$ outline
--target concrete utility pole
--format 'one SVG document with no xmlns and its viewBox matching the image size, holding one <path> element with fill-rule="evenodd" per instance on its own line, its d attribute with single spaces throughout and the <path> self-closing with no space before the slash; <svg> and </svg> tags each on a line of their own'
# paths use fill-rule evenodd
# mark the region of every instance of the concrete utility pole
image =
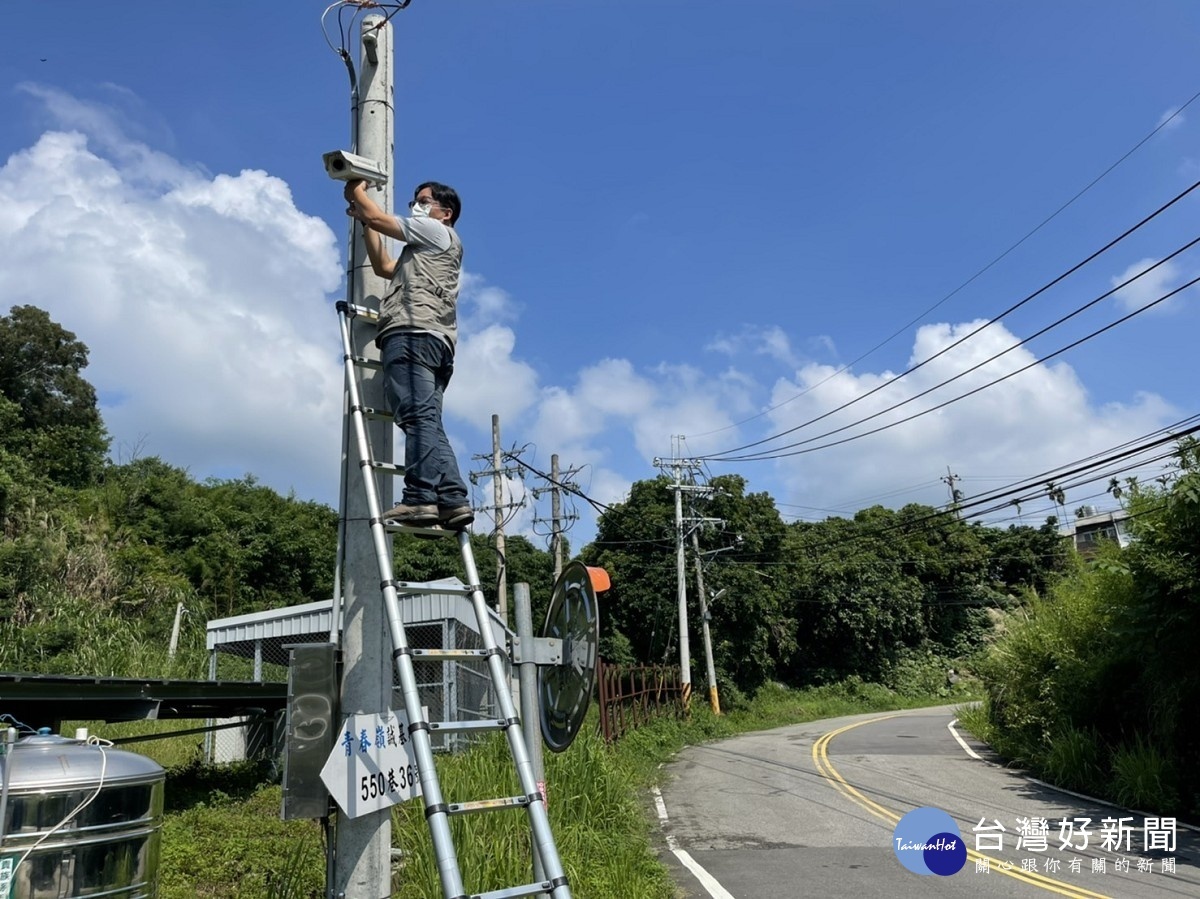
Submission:
<svg viewBox="0 0 1200 899">
<path fill-rule="evenodd" d="M 676 527 L 677 561 L 677 589 L 679 624 L 679 639 L 682 695 L 685 708 L 690 707 L 691 689 L 690 656 L 686 594 L 684 536 L 682 508 L 681 466 L 678 459 L 673 466 L 675 480 L 674 496 Z"/>
<path fill-rule="evenodd" d="M 551 494 L 552 516 L 552 535 L 551 540 L 554 563 L 554 582 L 557 583 L 562 570 L 562 534 L 560 522 L 561 518 L 561 502 L 559 482 L 558 454 L 552 454 L 551 461 L 551 470 L 552 490 Z"/>
<path fill-rule="evenodd" d="M 538 709 L 539 701 L 537 690 L 537 664 L 533 661 L 522 661 L 518 666 L 520 714 L 523 728 L 522 732 L 529 755 L 534 777 L 542 793 L 546 796 L 546 782 L 544 769 L 543 746 Z M 514 588 L 514 611 L 516 626 L 516 633 L 522 644 L 522 654 L 527 660 L 532 658 L 534 636 L 530 590 L 528 583 L 515 583 Z M 536 843 L 532 847 L 534 878 L 539 881 L 545 878 L 544 868 Z"/>
<path fill-rule="evenodd" d="M 952 472 L 950 466 L 947 464 L 947 476 L 940 479 L 948 485 L 950 503 L 949 508 L 955 512 L 956 517 L 961 518 L 961 513 L 958 507 L 962 499 L 962 492 L 955 488 L 955 483 L 961 479 L 956 474 Z"/>
<path fill-rule="evenodd" d="M 393 672 L 387 628 L 380 599 L 379 570 L 369 524 L 369 512 L 364 477 L 374 477 L 370 469 L 358 465 L 357 451 L 350 442 L 344 444 L 343 481 L 346 491 L 345 541 L 342 597 L 344 602 L 343 673 L 340 697 L 342 718 L 359 713 L 378 713 L 393 707 Z M 379 203 L 388 212 L 393 209 L 393 70 L 392 31 L 382 16 L 372 15 L 362 20 L 358 88 L 353 101 L 352 151 L 377 162 L 390 174 Z M 337 811 L 336 850 L 333 874 L 333 894 L 348 897 L 382 897 L 391 896 L 391 813 L 389 808 L 352 819 Z M 352 220 L 348 270 L 348 299 L 351 304 L 376 308 L 387 284 L 373 273 L 366 258 L 360 225 Z M 392 459 L 393 426 L 390 422 L 367 419 L 368 440 L 378 460 Z M 352 339 L 361 354 L 377 361 L 380 357 L 374 342 L 375 323 L 357 315 L 351 321 Z M 363 404 L 375 408 L 386 408 L 381 371 L 364 371 L 361 381 Z M 383 510 L 392 506 L 393 488 L 389 477 L 378 477 L 379 499 Z"/>
<path fill-rule="evenodd" d="M 706 668 L 710 706 L 714 714 L 720 715 L 719 697 L 712 649 L 707 602 L 707 597 L 703 577 L 703 563 L 699 545 L 698 530 L 694 528 L 691 533 L 695 562 L 697 586 L 700 608 L 703 639 L 706 659 Z"/>
<path fill-rule="evenodd" d="M 508 622 L 507 595 L 507 573 L 506 544 L 503 526 L 503 483 L 501 479 L 501 449 L 499 415 L 493 414 L 491 419 L 492 429 L 492 460 L 494 505 L 496 514 L 495 519 L 496 546 L 498 557 L 497 607 L 502 622 L 507 626 Z"/>
<path fill-rule="evenodd" d="M 549 487 L 532 488 L 531 492 L 536 499 L 548 491 L 551 495 L 551 550 L 554 561 L 554 581 L 561 575 L 563 564 L 563 521 L 574 521 L 578 516 L 574 513 L 564 516 L 561 510 L 561 493 L 564 488 L 570 490 L 579 488 L 570 480 L 580 469 L 573 468 L 564 473 L 559 468 L 558 454 L 551 456 L 551 471 L 548 479 Z M 543 518 L 534 518 L 534 524 L 547 521 Z M 546 479 L 546 475 L 538 474 L 542 479 Z"/>
<path fill-rule="evenodd" d="M 686 534 L 682 505 L 682 494 L 686 491 L 708 492 L 708 488 L 683 483 L 683 472 L 686 467 L 690 474 L 702 470 L 697 460 L 676 457 L 668 460 L 674 481 L 670 488 L 674 491 L 677 559 L 677 581 L 681 686 L 685 708 L 690 706 L 691 690 L 690 655 L 687 608 L 685 550 L 684 542 Z M 668 463 L 660 458 L 654 458 L 655 467 L 667 467 Z"/>
<path fill-rule="evenodd" d="M 515 469 L 503 467 L 500 436 L 500 423 L 498 414 L 492 414 L 492 452 L 490 456 L 472 456 L 476 460 L 488 460 L 491 465 L 490 469 L 479 472 L 472 472 L 469 477 L 473 485 L 477 483 L 480 477 L 492 477 L 494 505 L 490 507 L 484 507 L 483 511 L 491 511 L 494 516 L 494 529 L 498 559 L 497 612 L 507 627 L 509 621 L 507 597 L 506 543 L 504 531 L 504 511 L 511 508 L 519 508 L 524 505 L 523 501 L 516 503 L 504 503 L 502 478 L 514 473 Z"/>
</svg>

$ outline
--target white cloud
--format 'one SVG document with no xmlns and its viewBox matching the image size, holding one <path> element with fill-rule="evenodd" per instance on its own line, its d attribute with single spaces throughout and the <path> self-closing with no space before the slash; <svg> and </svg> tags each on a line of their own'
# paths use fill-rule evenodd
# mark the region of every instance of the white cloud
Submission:
<svg viewBox="0 0 1200 899">
<path fill-rule="evenodd" d="M 1161 127 L 1165 130 L 1174 130 L 1181 126 L 1186 120 L 1184 114 L 1183 116 L 1179 107 L 1173 107 L 1163 112 L 1155 126 Z"/>
<path fill-rule="evenodd" d="M 500 415 L 502 427 L 506 421 L 510 422 L 525 411 L 536 400 L 538 385 L 537 375 L 531 366 L 514 358 L 516 335 L 512 329 L 501 325 L 492 325 L 476 333 L 461 333 L 455 361 L 455 373 L 445 396 L 445 409 L 448 417 L 456 417 L 489 433 L 492 414 Z"/>
<path fill-rule="evenodd" d="M 772 443 L 781 453 L 814 450 L 776 460 L 776 472 L 787 487 L 776 496 L 783 503 L 829 508 L 841 508 L 849 497 L 889 494 L 897 484 L 928 484 L 924 490 L 889 502 L 918 501 L 936 505 L 945 502 L 945 486 L 936 481 L 950 464 L 956 473 L 977 483 L 992 477 L 1017 479 L 1084 457 L 1149 432 L 1178 417 L 1162 399 L 1152 394 L 1140 394 L 1131 402 L 1094 406 L 1069 364 L 1039 365 L 966 399 L 874 435 L 839 443 L 853 436 L 925 410 L 1016 370 L 1036 358 L 1022 347 L 939 390 L 894 411 L 886 410 L 1017 342 L 1001 325 L 995 325 L 896 383 L 867 397 L 870 390 L 893 376 L 891 372 L 834 374 L 829 367 L 810 365 L 775 386 L 771 401 L 781 405 L 770 414 L 772 434 L 798 427 L 787 439 Z M 936 324 L 919 328 L 914 345 L 913 360 L 927 358 L 977 326 L 974 322 L 957 325 Z M 806 428 L 805 423 L 861 396 L 865 399 Z M 878 413 L 880 417 L 836 434 L 830 432 Z M 782 444 L 810 441 L 787 450 Z"/>
<path fill-rule="evenodd" d="M 1180 285 L 1185 280 L 1181 268 L 1175 262 L 1166 262 L 1151 271 L 1146 271 L 1159 260 L 1152 258 L 1144 258 L 1127 267 L 1121 274 L 1113 277 L 1110 282 L 1114 287 L 1132 278 L 1142 275 L 1134 281 L 1114 294 L 1114 299 L 1125 311 L 1134 311 L 1159 299 Z M 1165 310 L 1176 304 L 1187 292 L 1185 291 L 1166 300 L 1154 308 L 1157 310 Z"/>
<path fill-rule="evenodd" d="M 33 304 L 45 309 L 90 347 L 90 364 L 85 374 L 97 388 L 117 456 L 137 450 L 202 473 L 237 476 L 250 471 L 277 489 L 326 498 L 336 492 L 340 407 L 340 372 L 335 362 L 336 332 L 328 295 L 342 279 L 334 235 L 321 220 L 296 211 L 286 184 L 259 171 L 210 178 L 125 139 L 105 114 L 48 91 L 43 98 L 103 135 L 104 153 L 80 132 L 48 132 L 32 147 L 11 157 L 0 171 L 0 238 L 7 248 L 0 266 L 0 289 L 8 305 Z M 146 160 L 154 160 L 152 180 L 147 178 Z"/>
<path fill-rule="evenodd" d="M 517 318 L 520 308 L 507 291 L 493 285 L 489 285 L 482 276 L 464 270 L 461 286 L 458 312 L 460 328 L 465 331 L 478 330 L 493 324 L 511 322 Z"/>
<path fill-rule="evenodd" d="M 795 367 L 800 364 L 799 357 L 792 348 L 790 336 L 780 326 L 759 326 L 745 325 L 739 332 L 718 334 L 704 348 L 709 351 L 732 357 L 748 354 L 766 357 L 789 367 Z"/>
<path fill-rule="evenodd" d="M 119 114 L 110 107 L 84 102 L 57 91 L 28 85 L 26 92 L 43 102 L 52 120 L 84 130 L 50 131 L 0 168 L 0 238 L 7 249 L 0 263 L 0 289 L 8 306 L 27 303 L 44 308 L 90 347 L 90 363 L 84 375 L 96 386 L 117 459 L 155 454 L 202 477 L 253 474 L 274 488 L 335 504 L 341 427 L 342 372 L 333 304 L 342 282 L 339 240 L 322 220 L 297 210 L 288 184 L 260 170 L 212 176 L 127 138 Z M 493 412 L 511 423 L 538 399 L 538 381 L 533 368 L 515 357 L 516 334 L 501 322 L 515 318 L 519 307 L 505 291 L 468 272 L 464 278 L 465 325 L 446 405 L 447 424 L 465 474 L 471 467 L 467 446 L 486 440 Z M 401 454 L 404 440 L 397 434 L 395 452 Z"/>
<path fill-rule="evenodd" d="M 199 167 L 189 168 L 166 154 L 154 150 L 137 136 L 153 131 L 159 141 L 170 141 L 170 131 L 160 121 L 155 129 L 148 125 L 153 119 L 136 95 L 127 89 L 113 84 L 99 85 L 109 102 L 85 101 L 52 87 L 30 82 L 17 84 L 17 90 L 37 100 L 44 115 L 52 124 L 53 130 L 85 133 L 94 145 L 107 156 L 118 162 L 125 178 L 135 184 L 171 184 L 193 172 L 200 172 Z"/>
</svg>

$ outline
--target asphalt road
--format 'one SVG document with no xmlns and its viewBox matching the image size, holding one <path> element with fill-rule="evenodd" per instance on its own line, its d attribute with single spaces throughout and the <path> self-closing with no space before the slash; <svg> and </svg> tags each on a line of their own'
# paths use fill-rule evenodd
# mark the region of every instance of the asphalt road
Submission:
<svg viewBox="0 0 1200 899">
<path fill-rule="evenodd" d="M 833 719 L 751 734 L 685 750 L 670 764 L 657 806 L 666 856 L 685 895 L 697 899 L 789 899 L 796 897 L 1046 897 L 1055 895 L 1091 899 L 1102 897 L 1200 897 L 1200 833 L 1180 823 L 1175 830 L 1147 819 L 1161 813 L 1124 810 L 1095 800 L 1058 791 L 997 764 L 986 748 L 960 731 L 951 731 L 952 707 Z M 919 875 L 904 868 L 892 848 L 897 822 L 910 810 L 927 805 L 942 809 L 953 818 L 969 852 L 964 867 L 952 876 Z M 1125 818 L 1128 831 L 1119 848 L 1104 846 L 1104 820 Z M 1077 825 L 1063 849 L 1062 819 Z M 1036 822 L 1045 818 L 1045 849 L 1040 848 Z M 1019 818 L 1035 824 L 1027 836 L 1021 838 Z"/>
</svg>

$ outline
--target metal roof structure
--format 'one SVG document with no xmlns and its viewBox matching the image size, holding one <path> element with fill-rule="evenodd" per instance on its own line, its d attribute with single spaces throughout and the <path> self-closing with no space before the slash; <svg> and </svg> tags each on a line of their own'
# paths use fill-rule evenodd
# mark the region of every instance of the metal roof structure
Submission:
<svg viewBox="0 0 1200 899">
<path fill-rule="evenodd" d="M 108 722 L 149 719 L 189 719 L 259 715 L 282 709 L 286 702 L 286 684 L 236 681 L 194 681 L 4 673 L 0 677 L 0 711 L 11 715 L 31 727 L 49 726 L 56 729 L 63 720 L 103 720 Z"/>
<path fill-rule="evenodd" d="M 250 658 L 286 659 L 287 654 L 283 647 L 294 643 L 327 642 L 331 636 L 333 599 L 327 602 L 317 602 L 208 621 L 206 644 L 210 652 L 223 653 Z M 473 632 L 479 633 L 473 608 L 469 600 L 460 594 L 437 591 L 439 586 L 462 586 L 463 582 L 456 576 L 426 583 L 429 593 L 406 595 L 401 603 L 401 619 L 406 626 L 417 624 L 456 620 Z M 498 645 L 505 646 L 510 633 L 495 610 L 489 607 L 490 618 L 493 635 Z"/>
</svg>

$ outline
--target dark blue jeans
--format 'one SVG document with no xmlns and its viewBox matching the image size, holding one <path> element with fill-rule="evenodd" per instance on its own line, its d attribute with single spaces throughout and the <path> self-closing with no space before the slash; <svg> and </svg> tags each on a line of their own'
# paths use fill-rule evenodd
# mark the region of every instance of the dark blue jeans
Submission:
<svg viewBox="0 0 1200 899">
<path fill-rule="evenodd" d="M 385 379 L 385 389 L 395 422 L 405 434 L 405 483 L 402 500 L 406 505 L 435 504 L 444 509 L 468 505 L 468 492 L 443 428 L 442 417 L 443 394 L 453 373 L 453 351 L 438 337 L 432 334 L 396 331 L 384 336 L 380 349 Z"/>
</svg>

